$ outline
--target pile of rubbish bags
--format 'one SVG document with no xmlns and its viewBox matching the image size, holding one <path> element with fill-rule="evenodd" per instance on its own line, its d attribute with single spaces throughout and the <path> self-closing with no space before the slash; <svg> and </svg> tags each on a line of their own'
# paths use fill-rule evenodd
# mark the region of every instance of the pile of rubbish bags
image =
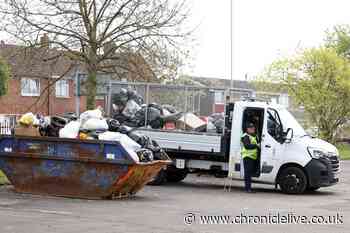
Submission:
<svg viewBox="0 0 350 233">
<path fill-rule="evenodd" d="M 211 115 L 210 115 L 207 120 L 207 132 L 218 133 L 223 133 L 225 125 L 225 122 L 224 113 L 215 113 Z"/>
<path fill-rule="evenodd" d="M 114 95 L 112 99 L 113 103 L 113 119 L 117 120 L 122 124 L 132 127 L 138 127 L 149 126 L 154 129 L 159 129 L 163 128 L 166 122 L 174 122 L 181 118 L 183 114 L 177 111 L 174 107 L 167 105 L 161 106 L 155 103 L 147 104 L 149 105 L 144 104 L 144 100 L 135 90 L 127 89 L 121 89 L 118 93 Z"/>
<path fill-rule="evenodd" d="M 39 115 L 35 115 L 32 113 L 27 113 L 22 116 L 19 121 L 19 126 L 15 128 L 15 134 L 19 135 L 34 136 L 39 136 L 37 135 L 52 137 L 68 138 L 86 140 L 99 140 L 118 141 L 133 158 L 137 162 L 149 162 L 155 160 L 160 160 L 167 159 L 167 156 L 157 143 L 148 137 L 134 131 L 134 129 L 125 125 L 120 124 L 118 120 L 114 119 L 104 118 L 102 108 L 97 108 L 97 109 L 84 112 L 78 117 L 72 113 L 68 113 L 62 116 L 56 116 L 46 117 Z"/>
<path fill-rule="evenodd" d="M 148 127 L 154 129 L 181 130 L 188 130 L 200 132 L 221 133 L 223 132 L 224 124 L 224 113 L 216 113 L 204 119 L 190 112 L 185 113 L 178 111 L 173 105 L 160 105 L 156 103 L 145 104 L 143 99 L 135 90 L 122 88 L 118 93 L 114 94 L 112 98 L 113 106 L 113 114 L 112 118 L 125 125 L 132 127 Z"/>
</svg>

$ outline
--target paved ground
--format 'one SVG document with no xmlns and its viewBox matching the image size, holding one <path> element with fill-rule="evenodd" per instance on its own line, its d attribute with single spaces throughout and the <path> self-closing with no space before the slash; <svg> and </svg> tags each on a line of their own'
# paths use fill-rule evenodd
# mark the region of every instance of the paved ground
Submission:
<svg viewBox="0 0 350 233">
<path fill-rule="evenodd" d="M 55 232 L 74 233 L 87 233 L 91 232 L 108 233 L 133 232 L 138 233 L 179 232 L 183 233 L 198 232 L 204 233 L 219 232 L 267 232 L 271 233 L 278 232 L 306 232 L 310 233 L 335 232 L 348 233 L 350 229 L 350 161 L 342 164 L 343 171 L 340 184 L 332 187 L 322 189 L 318 192 L 295 196 L 281 194 L 269 186 L 258 185 L 256 194 L 245 194 L 242 190 L 242 182 L 236 182 L 231 192 L 224 192 L 222 179 L 203 177 L 191 176 L 182 183 L 178 184 L 159 187 L 148 186 L 134 198 L 126 200 L 110 201 L 97 201 L 26 195 L 15 194 L 10 187 L 0 187 L 0 233 L 51 233 Z M 285 214 L 289 212 L 293 212 L 298 215 L 305 215 L 310 217 L 314 215 L 321 215 L 325 216 L 341 214 L 345 224 L 331 225 L 202 225 L 195 223 L 189 226 L 184 224 L 184 214 L 189 212 L 195 213 L 198 221 L 199 215 L 239 215 L 243 213 L 251 215 L 266 215 L 270 213 L 276 213 Z"/>
</svg>

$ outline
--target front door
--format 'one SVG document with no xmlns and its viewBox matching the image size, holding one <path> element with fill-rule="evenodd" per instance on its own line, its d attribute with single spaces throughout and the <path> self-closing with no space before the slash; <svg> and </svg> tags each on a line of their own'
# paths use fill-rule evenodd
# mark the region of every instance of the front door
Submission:
<svg viewBox="0 0 350 233">
<path fill-rule="evenodd" d="M 260 142 L 260 138 L 261 139 L 264 122 L 265 108 L 248 107 L 243 111 L 242 132 L 242 133 L 245 132 L 247 124 L 249 123 L 253 123 L 256 129 L 256 133 L 257 141 Z M 244 179 L 244 168 L 243 159 L 240 153 L 240 178 Z M 258 153 L 257 164 L 258 162 L 257 167 L 256 166 L 257 172 L 252 176 L 255 177 L 259 177 L 260 175 L 260 164 L 261 158 L 260 160 L 260 156 Z"/>
</svg>

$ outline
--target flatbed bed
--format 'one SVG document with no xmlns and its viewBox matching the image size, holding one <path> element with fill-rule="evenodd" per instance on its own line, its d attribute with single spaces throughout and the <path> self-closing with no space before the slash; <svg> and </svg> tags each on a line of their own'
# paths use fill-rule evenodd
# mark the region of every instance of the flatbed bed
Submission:
<svg viewBox="0 0 350 233">
<path fill-rule="evenodd" d="M 223 134 L 206 133 L 194 132 L 192 131 L 190 132 L 174 130 L 166 130 L 144 129 L 138 129 L 137 131 L 152 138 L 154 140 L 163 148 L 167 150 L 172 149 L 172 150 L 185 151 L 201 152 L 208 153 L 222 153 L 221 147 Z"/>
</svg>

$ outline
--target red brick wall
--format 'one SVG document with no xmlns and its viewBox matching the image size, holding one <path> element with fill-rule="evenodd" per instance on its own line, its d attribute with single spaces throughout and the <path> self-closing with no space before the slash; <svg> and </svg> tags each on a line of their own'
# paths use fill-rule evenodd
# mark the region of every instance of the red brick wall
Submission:
<svg viewBox="0 0 350 233">
<path fill-rule="evenodd" d="M 223 113 L 225 110 L 225 104 L 214 104 L 214 113 Z"/>
<path fill-rule="evenodd" d="M 55 88 L 54 84 L 51 89 L 50 100 L 50 115 L 59 114 L 67 112 L 75 112 L 75 106 L 76 98 L 74 94 L 75 91 L 74 82 L 73 80 L 69 80 L 69 96 L 68 98 L 62 97 L 56 97 Z M 86 98 L 84 97 L 80 97 L 80 112 L 82 112 L 86 110 Z"/>
<path fill-rule="evenodd" d="M 105 100 L 103 99 L 97 99 L 96 101 L 96 105 L 95 103 L 96 107 L 99 106 L 103 107 L 105 110 Z"/>
<path fill-rule="evenodd" d="M 8 84 L 9 88 L 7 95 L 0 97 L 0 114 L 22 114 L 30 111 L 34 113 L 40 113 L 45 115 L 49 115 L 60 114 L 66 112 L 75 112 L 75 103 L 74 88 L 74 84 L 73 80 L 69 80 L 69 97 L 65 98 L 55 97 L 55 84 L 50 89 L 50 94 L 48 99 L 48 92 L 43 93 L 43 94 L 38 101 L 39 97 L 35 97 L 21 96 L 21 86 L 20 79 L 15 79 L 10 79 Z M 86 97 L 80 97 L 80 111 L 82 112 L 86 110 Z M 40 79 L 40 86 L 41 92 L 46 88 L 49 82 L 45 79 Z M 96 105 L 97 104 L 102 105 L 103 101 L 97 101 Z"/>
</svg>

